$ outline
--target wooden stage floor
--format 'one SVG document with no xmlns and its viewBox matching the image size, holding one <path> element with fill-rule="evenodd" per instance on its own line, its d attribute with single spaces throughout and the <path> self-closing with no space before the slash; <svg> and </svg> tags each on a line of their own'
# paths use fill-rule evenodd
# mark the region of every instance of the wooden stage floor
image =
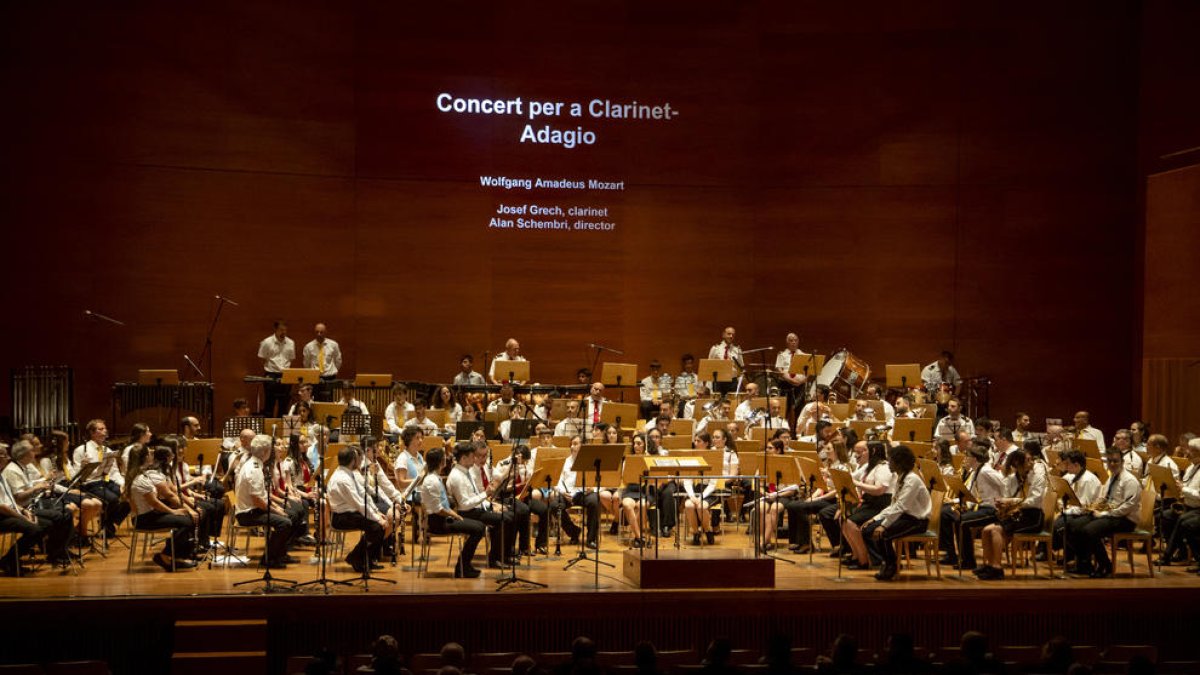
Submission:
<svg viewBox="0 0 1200 675">
<path fill-rule="evenodd" d="M 942 597 L 963 593 L 976 597 L 982 594 L 1004 594 L 1070 588 L 1138 590 L 1200 588 L 1200 575 L 1185 573 L 1183 565 L 1156 569 L 1153 580 L 1147 574 L 1144 555 L 1135 556 L 1135 576 L 1130 576 L 1123 552 L 1116 577 L 1102 580 L 1048 578 L 1045 566 L 1040 564 L 1038 577 L 1030 569 L 1018 567 L 1016 577 L 1009 575 L 1003 581 L 981 582 L 971 574 L 943 567 L 941 579 L 926 576 L 923 561 L 914 559 L 912 568 L 902 569 L 897 580 L 887 583 L 876 581 L 870 572 L 842 571 L 839 581 L 837 562 L 823 553 L 797 555 L 784 551 L 779 557 L 795 563 L 776 562 L 776 591 L 850 591 L 935 593 Z M 135 559 L 133 570 L 126 572 L 128 550 L 119 543 L 114 543 L 107 559 L 93 553 L 86 557 L 86 567 L 75 574 L 44 568 L 27 578 L 0 578 L 0 599 L 39 599 L 247 595 L 255 593 L 254 586 L 234 587 L 237 582 L 255 578 L 262 573 L 253 567 L 232 565 L 227 569 L 219 565 L 172 573 L 164 572 L 148 559 Z M 592 563 L 583 562 L 566 571 L 563 567 L 578 551 L 564 547 L 560 556 L 535 557 L 517 570 L 521 577 L 547 584 L 546 590 L 512 586 L 504 593 L 645 593 L 621 573 L 624 545 L 613 537 L 603 541 L 600 559 L 615 567 L 600 567 L 598 588 Z M 389 563 L 375 574 L 396 584 L 371 584 L 371 594 L 494 594 L 501 571 L 487 569 L 479 579 L 453 579 L 447 561 L 447 543 L 440 539 L 430 548 L 429 574 L 419 577 L 413 566 L 411 551 L 394 566 Z M 318 568 L 311 548 L 300 548 L 292 553 L 302 562 L 274 572 L 278 576 L 304 582 L 318 577 Z M 338 560 L 328 565 L 328 578 L 348 580 L 357 576 L 345 562 Z M 735 532 L 719 537 L 718 548 L 745 548 L 747 540 L 745 533 Z M 363 594 L 362 588 L 336 588 L 335 594 Z M 477 566 L 483 566 L 481 545 Z M 769 591 L 743 590 L 739 593 L 760 593 Z M 302 593 L 321 593 L 310 588 Z"/>
</svg>

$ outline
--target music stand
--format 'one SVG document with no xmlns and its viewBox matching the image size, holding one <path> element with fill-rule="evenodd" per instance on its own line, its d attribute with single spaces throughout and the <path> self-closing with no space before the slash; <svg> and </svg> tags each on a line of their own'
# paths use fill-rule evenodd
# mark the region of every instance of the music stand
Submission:
<svg viewBox="0 0 1200 675">
<path fill-rule="evenodd" d="M 885 364 L 886 386 L 890 389 L 908 389 L 920 387 L 922 383 L 920 375 L 922 368 L 920 364 L 915 363 L 911 364 Z"/>
<path fill-rule="evenodd" d="M 194 458 L 198 458 L 203 455 L 214 458 L 213 464 L 215 465 L 215 459 L 222 450 L 223 439 L 219 438 L 211 438 L 207 439 L 193 439 L 188 441 L 184 460 L 187 461 L 188 457 Z"/>
<path fill-rule="evenodd" d="M 710 359 L 706 358 L 700 360 L 697 371 L 698 375 L 712 375 L 712 381 L 711 391 L 715 392 L 728 393 L 734 389 L 734 364 L 732 360 L 722 359 Z"/>
<path fill-rule="evenodd" d="M 625 428 L 622 423 L 628 423 L 632 420 L 635 427 L 638 416 L 638 404 L 630 404 L 606 401 L 601 410 L 601 421 L 611 425 L 615 425 L 620 429 Z"/>
<path fill-rule="evenodd" d="M 637 377 L 637 368 L 635 364 L 604 362 L 601 366 L 601 383 L 607 386 L 622 388 L 638 386 L 640 383 Z M 622 390 L 622 403 L 624 393 Z"/>
<path fill-rule="evenodd" d="M 385 374 L 356 374 L 353 382 L 355 387 L 391 388 L 393 375 L 390 372 Z"/>
<path fill-rule="evenodd" d="M 799 465 L 803 481 L 807 484 L 810 496 L 817 488 L 827 492 L 829 488 L 825 481 L 820 469 L 820 464 L 818 460 L 803 456 L 799 456 L 795 459 Z"/>
<path fill-rule="evenodd" d="M 510 443 L 514 445 L 523 440 L 527 441 L 536 435 L 536 428 L 538 424 L 541 424 L 540 420 L 523 418 L 509 420 L 509 437 Z"/>
<path fill-rule="evenodd" d="M 831 467 L 828 472 L 833 483 L 832 488 L 839 503 L 839 525 L 843 530 L 847 518 L 849 506 L 860 503 L 861 499 L 851 474 L 847 471 Z M 833 581 L 844 581 L 842 574 L 842 556 L 838 555 L 837 577 Z"/>
<path fill-rule="evenodd" d="M 808 354 L 801 352 L 792 356 L 789 368 L 790 373 L 802 374 L 807 378 L 818 376 L 823 368 L 826 359 L 825 355 L 815 354 Z"/>
<path fill-rule="evenodd" d="M 331 429 L 342 427 L 342 417 L 347 407 L 346 403 L 328 402 L 314 402 L 311 404 L 312 408 L 313 419 Z"/>
<path fill-rule="evenodd" d="M 456 439 L 461 440 L 470 439 L 477 429 L 483 428 L 486 438 L 492 439 L 496 436 L 497 423 L 492 420 L 469 420 L 456 422 L 455 433 Z"/>
<path fill-rule="evenodd" d="M 892 434 L 892 439 L 902 443 L 917 442 L 927 442 L 933 437 L 933 418 L 901 418 L 897 417 Z"/>
<path fill-rule="evenodd" d="M 959 501 L 959 510 L 961 515 L 963 505 L 971 503 L 979 503 L 979 499 L 965 484 L 959 475 L 951 474 L 942 476 L 948 490 L 947 494 L 953 493 Z M 961 517 L 953 519 L 954 535 L 954 550 L 959 560 L 957 566 L 959 579 L 963 576 L 963 565 L 961 561 L 963 554 L 961 549 L 962 541 L 962 526 Z"/>
<path fill-rule="evenodd" d="M 601 471 L 619 472 L 625 449 L 625 444 L 590 444 L 582 446 L 573 464 L 573 469 L 580 480 L 580 488 L 586 497 L 586 470 L 592 470 L 596 482 L 595 487 L 598 494 L 601 484 Z M 599 559 L 599 555 L 602 532 L 595 532 L 596 551 L 594 557 L 588 555 L 586 543 L 589 538 L 585 529 L 584 536 L 580 539 L 580 550 L 578 555 L 564 566 L 564 570 L 569 569 L 576 564 L 583 561 L 594 562 L 595 588 L 599 590 L 599 565 L 615 566 Z M 584 527 L 586 527 L 588 519 L 585 511 L 584 518 Z"/>
<path fill-rule="evenodd" d="M 936 490 L 945 493 L 950 491 L 948 486 L 938 464 L 932 460 L 923 458 L 919 458 L 917 462 L 923 477 L 927 489 L 931 492 Z"/>
<path fill-rule="evenodd" d="M 660 447 L 669 450 L 687 450 L 692 448 L 692 439 L 690 435 L 672 435 L 661 439 Z"/>
<path fill-rule="evenodd" d="M 280 381 L 281 384 L 314 384 L 319 382 L 320 378 L 320 370 L 315 368 L 283 368 Z"/>
<path fill-rule="evenodd" d="M 173 385 L 178 385 L 180 381 L 178 370 L 174 369 L 139 369 L 137 381 L 139 385 L 152 385 L 156 386 Z"/>
<path fill-rule="evenodd" d="M 1075 437 L 1071 439 L 1075 445 L 1084 453 L 1085 457 L 1100 460 L 1102 459 L 1098 444 L 1094 439 L 1082 437 Z"/>
<path fill-rule="evenodd" d="M 493 373 L 496 380 L 515 384 L 527 382 L 530 376 L 530 361 L 501 360 L 497 360 L 493 362 Z"/>
<path fill-rule="evenodd" d="M 1108 480 L 1109 474 L 1105 466 L 1105 464 L 1100 458 L 1086 457 L 1085 459 L 1088 470 L 1093 472 L 1098 478 L 1102 484 Z"/>
<path fill-rule="evenodd" d="M 263 417 L 232 417 L 225 420 L 223 427 L 223 437 L 228 438 L 237 438 L 243 430 L 250 429 L 256 432 L 256 434 L 263 434 Z"/>
<path fill-rule="evenodd" d="M 669 435 L 685 436 L 689 438 L 694 434 L 695 419 L 671 418 L 670 425 L 668 431 Z"/>
</svg>

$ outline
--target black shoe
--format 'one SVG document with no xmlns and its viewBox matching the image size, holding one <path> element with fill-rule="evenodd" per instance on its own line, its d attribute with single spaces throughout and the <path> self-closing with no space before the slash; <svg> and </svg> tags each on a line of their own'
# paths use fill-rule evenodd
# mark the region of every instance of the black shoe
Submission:
<svg viewBox="0 0 1200 675">
<path fill-rule="evenodd" d="M 715 545 L 715 534 L 712 532 L 705 533 L 706 541 L 708 545 Z"/>
<path fill-rule="evenodd" d="M 505 565 L 510 566 L 519 566 L 522 560 L 520 556 L 511 556 L 505 560 Z"/>
<path fill-rule="evenodd" d="M 588 541 L 585 545 L 586 549 L 598 550 L 598 545 L 596 541 Z"/>
<path fill-rule="evenodd" d="M 957 556 L 945 555 L 939 560 L 939 564 L 945 566 L 950 566 L 952 567 L 957 565 L 958 561 Z"/>
<path fill-rule="evenodd" d="M 299 560 L 293 556 L 289 554 L 284 554 L 281 559 L 284 563 L 290 564 L 294 564 L 299 562 Z"/>
<path fill-rule="evenodd" d="M 279 560 L 263 561 L 262 566 L 268 569 L 287 569 L 287 563 L 282 559 L 277 559 Z"/>
<path fill-rule="evenodd" d="M 836 559 L 843 554 L 841 546 L 836 546 L 831 549 L 829 556 L 831 558 Z M 798 550 L 806 545 L 799 544 L 794 544 L 789 547 L 792 550 Z"/>
<path fill-rule="evenodd" d="M 660 533 L 663 538 L 667 538 L 671 537 L 672 533 L 672 528 L 668 526 L 661 527 Z"/>
<path fill-rule="evenodd" d="M 192 560 L 182 559 L 176 558 L 175 563 L 176 569 L 193 569 L 197 567 L 196 562 Z"/>
<path fill-rule="evenodd" d="M 1112 576 L 1113 568 L 1109 565 L 1097 565 L 1095 569 L 1088 576 L 1093 579 L 1100 578 L 1107 578 Z"/>
<path fill-rule="evenodd" d="M 487 569 L 503 569 L 503 564 L 498 560 L 489 560 L 487 563 Z"/>
<path fill-rule="evenodd" d="M 376 570 L 383 569 L 384 565 L 376 561 L 371 561 L 369 564 L 369 568 L 372 570 Z"/>
<path fill-rule="evenodd" d="M 700 532 L 694 532 L 692 538 L 692 546 L 700 546 L 701 542 L 700 537 Z"/>
<path fill-rule="evenodd" d="M 474 568 L 463 569 L 456 567 L 454 574 L 454 578 L 478 578 L 483 573 L 479 570 Z"/>
<path fill-rule="evenodd" d="M 1038 551 L 1034 558 L 1038 562 L 1047 562 L 1047 554 L 1042 551 Z"/>
<path fill-rule="evenodd" d="M 172 567 L 171 562 L 167 560 L 165 555 L 160 552 L 155 554 L 152 559 L 152 560 L 166 571 L 170 572 L 174 571 Z"/>
<path fill-rule="evenodd" d="M 579 543 L 579 535 L 574 535 L 569 538 L 568 544 L 571 546 L 577 546 Z"/>
<path fill-rule="evenodd" d="M 305 535 L 295 540 L 296 545 L 303 546 L 315 546 L 317 543 L 314 537 L 310 535 Z"/>
<path fill-rule="evenodd" d="M 897 566 L 886 565 L 874 575 L 877 580 L 884 581 L 890 581 L 897 575 L 898 571 Z"/>
<path fill-rule="evenodd" d="M 857 571 L 860 570 L 869 570 L 873 568 L 869 562 L 865 564 L 860 562 L 856 560 L 854 560 L 849 563 L 845 565 L 846 569 Z"/>
<path fill-rule="evenodd" d="M 985 566 L 977 575 L 980 580 L 988 581 L 993 580 L 1002 580 L 1004 577 L 1004 572 L 1002 568 L 997 567 Z"/>
<path fill-rule="evenodd" d="M 613 535 L 617 535 L 619 530 L 619 523 L 614 520 L 610 527 L 608 532 L 610 536 Z"/>
</svg>

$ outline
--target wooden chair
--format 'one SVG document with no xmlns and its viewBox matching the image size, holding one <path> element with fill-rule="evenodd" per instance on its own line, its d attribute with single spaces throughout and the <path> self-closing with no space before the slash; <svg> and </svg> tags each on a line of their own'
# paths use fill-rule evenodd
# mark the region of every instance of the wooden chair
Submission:
<svg viewBox="0 0 1200 675">
<path fill-rule="evenodd" d="M 244 555 L 249 559 L 250 543 L 255 526 L 243 526 L 238 523 L 236 519 L 236 503 L 232 493 L 228 492 L 224 496 L 226 503 L 226 508 L 228 516 L 228 528 L 227 543 L 230 551 L 237 552 L 237 538 L 240 532 L 244 532 L 246 542 L 243 551 Z M 224 565 L 227 569 L 231 555 L 226 555 Z"/>
<path fill-rule="evenodd" d="M 1033 557 L 1033 575 L 1037 576 L 1037 567 L 1036 544 L 1040 542 L 1045 543 L 1047 547 L 1047 551 L 1051 551 L 1052 531 L 1058 500 L 1057 495 L 1054 490 L 1047 487 L 1043 497 L 1042 511 L 1043 517 L 1041 528 L 1038 532 L 1020 533 L 1014 534 L 1009 543 L 1009 558 L 1011 574 L 1015 575 L 1017 554 L 1018 550 L 1024 551 L 1028 557 Z M 1048 557 L 1049 576 L 1054 577 L 1054 562 L 1052 557 Z"/>
<path fill-rule="evenodd" d="M 2 532 L 0 535 L 0 560 L 12 552 L 17 561 L 14 567 L 16 577 L 20 577 L 20 559 L 19 552 L 13 550 L 20 536 L 18 532 Z"/>
<path fill-rule="evenodd" d="M 1144 487 L 1141 496 L 1139 520 L 1135 529 L 1131 532 L 1114 534 L 1111 539 L 1111 557 L 1114 569 L 1114 574 L 1117 564 L 1117 553 L 1121 542 L 1126 544 L 1127 556 L 1131 577 L 1135 574 L 1133 551 L 1133 542 L 1138 541 L 1143 541 L 1150 578 L 1154 578 L 1155 574 L 1151 548 L 1154 531 L 1154 517 L 1155 493 L 1152 487 Z"/>
<path fill-rule="evenodd" d="M 171 534 L 174 529 L 170 527 L 148 528 L 138 528 L 135 523 L 131 528 L 130 533 L 129 552 L 127 566 L 127 572 L 131 572 L 139 540 L 141 540 L 143 558 L 147 555 L 148 549 L 155 534 Z M 174 541 L 173 537 L 168 536 L 166 540 L 171 554 L 171 572 L 176 571 Z"/>
<path fill-rule="evenodd" d="M 903 555 L 907 567 L 911 567 L 911 562 L 909 554 L 909 544 L 916 544 L 920 546 L 923 552 L 928 577 L 931 565 L 936 568 L 936 576 L 940 580 L 940 563 L 938 546 L 940 521 L 944 492 L 940 491 L 934 491 L 930 493 L 931 503 L 931 512 L 926 531 L 922 533 L 910 535 L 898 538 L 894 543 L 897 548 L 897 555 Z"/>
<path fill-rule="evenodd" d="M 428 517 L 424 509 L 420 509 L 419 517 L 421 521 L 421 530 L 423 534 L 421 540 L 421 553 L 417 561 L 417 569 L 418 577 L 426 575 L 428 571 L 429 555 L 433 537 L 446 537 L 449 544 L 446 563 L 448 567 L 454 558 L 454 550 L 456 542 L 461 550 L 466 535 L 461 533 L 433 534 L 428 527 Z M 488 537 L 483 537 L 486 542 Z M 415 513 L 413 517 L 418 517 Z"/>
</svg>

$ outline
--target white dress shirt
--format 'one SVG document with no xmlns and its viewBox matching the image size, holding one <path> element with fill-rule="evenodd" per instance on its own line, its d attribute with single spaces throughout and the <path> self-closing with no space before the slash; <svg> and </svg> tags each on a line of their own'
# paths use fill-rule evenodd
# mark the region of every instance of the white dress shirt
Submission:
<svg viewBox="0 0 1200 675">
<path fill-rule="evenodd" d="M 20 512 L 22 508 L 17 502 L 14 494 L 11 490 L 7 481 L 0 480 L 0 506 L 3 506 L 16 512 Z"/>
<path fill-rule="evenodd" d="M 411 454 L 405 449 L 398 453 L 395 458 L 393 468 L 397 472 L 403 469 L 407 474 L 406 479 L 410 481 L 415 480 L 425 471 L 425 460 L 420 454 Z"/>
<path fill-rule="evenodd" d="M 1045 472 L 1039 469 L 1036 463 L 1034 468 L 1030 470 L 1025 480 L 1024 493 L 1022 495 L 1022 484 L 1015 473 L 1006 477 L 1005 482 L 1005 498 L 1022 498 L 1019 509 L 1041 509 L 1043 499 L 1048 483 Z"/>
<path fill-rule="evenodd" d="M 770 417 L 770 428 L 772 431 L 782 429 L 791 431 L 790 430 L 787 420 L 785 418 L 777 417 Z M 764 416 L 759 416 L 749 428 L 763 428 L 767 426 L 768 417 Z"/>
<path fill-rule="evenodd" d="M 331 512 L 336 513 L 355 512 L 367 517 L 373 518 L 378 512 L 372 500 L 368 496 L 356 472 L 344 466 L 338 466 L 330 477 L 327 486 L 327 494 Z"/>
<path fill-rule="evenodd" d="M 17 461 L 10 461 L 3 471 L 2 476 L 15 498 L 17 493 L 26 491 L 32 488 L 33 480 L 24 468 Z M 34 493 L 27 495 L 22 506 L 27 506 L 33 501 Z M 35 480 L 41 480 L 40 473 Z"/>
<path fill-rule="evenodd" d="M 265 482 L 262 462 L 257 458 L 251 457 L 242 463 L 237 473 L 235 490 L 236 498 L 236 513 L 239 514 L 260 508 L 255 502 L 254 497 L 258 498 L 269 505 L 269 498 Z"/>
<path fill-rule="evenodd" d="M 1108 504 L 1108 510 L 1095 515 L 1099 517 L 1124 517 L 1137 524 L 1140 519 L 1140 508 L 1142 493 L 1141 482 L 1127 470 L 1123 470 L 1118 474 L 1110 475 L 1101 490 L 1102 497 Z"/>
<path fill-rule="evenodd" d="M 342 364 L 342 354 L 338 343 L 327 337 L 324 341 L 324 369 L 320 371 L 321 376 L 328 377 L 336 376 Z M 305 345 L 303 352 L 303 361 L 306 368 L 319 368 L 319 357 L 321 344 L 315 339 Z"/>
<path fill-rule="evenodd" d="M 135 478 L 130 490 L 130 496 L 135 517 L 155 510 L 150 499 L 150 495 L 156 493 L 158 485 L 167 479 L 159 470 L 151 468 L 143 471 Z"/>
<path fill-rule="evenodd" d="M 125 480 L 117 463 L 116 453 L 90 440 L 74 449 L 72 456 L 73 471 L 76 475 L 85 463 L 103 461 L 102 465 L 89 477 L 89 482 L 99 480 L 106 479 L 123 488 Z"/>
<path fill-rule="evenodd" d="M 976 434 L 973 422 L 967 416 L 959 414 L 958 419 L 954 419 L 949 415 L 945 416 L 939 420 L 936 426 L 934 434 L 934 439 L 944 439 L 952 441 L 956 441 L 956 436 L 957 432 L 966 432 L 970 437 L 974 438 Z"/>
<path fill-rule="evenodd" d="M 893 495 L 892 502 L 872 519 L 881 522 L 883 527 L 888 527 L 897 521 L 903 513 L 919 519 L 927 519 L 931 516 L 932 504 L 930 495 L 921 478 L 915 470 L 903 475 L 903 483 L 900 474 L 893 475 L 890 481 L 890 491 Z"/>
<path fill-rule="evenodd" d="M 436 473 L 429 473 L 422 481 L 417 490 L 423 508 L 427 514 L 442 514 L 453 511 L 441 476 Z"/>
<path fill-rule="evenodd" d="M 427 417 L 422 420 L 413 417 L 406 420 L 403 425 L 405 428 L 410 427 L 418 427 L 427 435 L 432 435 L 437 434 L 439 430 L 435 422 Z"/>
<path fill-rule="evenodd" d="M 923 383 L 928 391 L 932 391 L 938 388 L 939 384 L 946 383 L 956 388 L 961 383 L 961 378 L 958 372 L 953 365 L 949 365 L 945 374 L 943 374 L 936 361 L 923 368 L 920 376 Z"/>
<path fill-rule="evenodd" d="M 566 497 L 572 498 L 583 491 L 577 486 L 577 473 L 574 469 L 574 456 L 568 455 L 565 460 L 556 489 L 560 494 Z M 595 491 L 595 486 L 588 487 L 588 491 Z"/>
<path fill-rule="evenodd" d="M 677 396 L 681 398 L 694 398 L 696 395 L 696 388 L 698 381 L 697 373 L 685 373 L 680 374 L 674 378 L 674 388 Z"/>
<path fill-rule="evenodd" d="M 505 361 L 524 361 L 528 360 L 524 356 L 518 355 L 514 357 L 509 357 L 506 352 L 502 352 L 494 357 L 489 367 L 488 377 L 493 380 L 500 381 L 507 380 L 509 373 L 503 371 L 498 377 L 495 372 L 498 362 Z M 514 383 L 519 383 L 522 381 L 517 381 Z"/>
<path fill-rule="evenodd" d="M 740 374 L 744 362 L 743 358 L 742 349 L 737 345 L 727 345 L 723 340 L 710 348 L 708 359 L 715 359 L 730 360 L 734 362 L 734 373 L 735 377 Z"/>
<path fill-rule="evenodd" d="M 496 398 L 488 403 L 487 412 L 498 412 L 501 406 L 512 406 L 516 404 L 516 399 L 511 399 L 505 400 L 500 398 Z"/>
<path fill-rule="evenodd" d="M 972 490 L 978 499 L 980 504 L 986 506 L 995 506 L 996 500 L 1005 497 L 1005 490 L 1006 484 L 1004 476 L 989 463 L 982 466 L 975 478 L 972 486 Z"/>
<path fill-rule="evenodd" d="M 1181 484 L 1182 499 L 1185 505 L 1189 507 L 1200 507 L 1200 465 L 1192 463 L 1184 474 Z"/>
<path fill-rule="evenodd" d="M 572 437 L 582 435 L 583 431 L 583 421 L 579 418 L 565 418 L 556 424 L 554 432 L 554 436 L 563 437 Z"/>
<path fill-rule="evenodd" d="M 1070 482 L 1072 490 L 1080 503 L 1080 506 L 1069 506 L 1063 512 L 1067 515 L 1078 516 L 1086 512 L 1086 507 L 1092 505 L 1100 498 L 1102 487 L 1098 477 L 1092 472 L 1085 469 Z"/>
<path fill-rule="evenodd" d="M 458 372 L 454 377 L 452 383 L 456 386 L 460 386 L 473 385 L 475 386 L 487 384 L 483 375 L 473 370 L 469 373 Z"/>
<path fill-rule="evenodd" d="M 890 494 L 892 487 L 892 473 L 889 468 L 887 462 L 881 461 L 872 468 L 870 472 L 860 478 L 860 482 L 876 486 L 883 485 L 888 486 L 888 490 L 883 494 Z M 865 463 L 857 472 L 865 471 L 866 465 Z"/>
<path fill-rule="evenodd" d="M 744 420 L 748 418 L 753 411 L 751 407 L 751 399 L 746 399 L 739 403 L 734 410 L 734 420 Z"/>
<path fill-rule="evenodd" d="M 478 489 L 468 469 L 460 464 L 455 464 L 448 477 L 446 487 L 451 502 L 459 513 L 479 508 L 487 509 L 489 505 L 486 493 Z"/>
<path fill-rule="evenodd" d="M 1106 448 L 1105 438 L 1103 432 L 1096 428 L 1089 425 L 1081 430 L 1077 430 L 1076 437 L 1082 437 L 1091 439 L 1095 441 L 1101 455 L 1105 454 Z M 1131 468 L 1127 465 L 1126 467 L 1127 470 Z M 1140 468 L 1140 457 L 1138 460 Z"/>
<path fill-rule="evenodd" d="M 368 468 L 364 479 L 367 483 L 366 487 L 371 491 L 372 495 L 376 494 L 376 487 L 379 498 L 385 503 L 388 511 L 401 500 L 402 495 L 389 478 L 381 463 L 376 462 Z"/>
<path fill-rule="evenodd" d="M 656 381 L 652 376 L 648 376 L 642 379 L 640 385 L 640 400 L 644 402 L 661 401 L 664 396 L 672 391 L 673 383 L 673 378 L 668 374 L 662 372 Z"/>
<path fill-rule="evenodd" d="M 1143 478 L 1150 478 L 1149 464 L 1153 464 L 1168 469 L 1177 482 L 1180 478 L 1180 472 L 1177 464 L 1167 455 L 1163 454 L 1157 458 L 1149 458 L 1137 474 Z M 1131 454 L 1140 458 L 1134 450 Z M 1126 455 L 1126 462 L 1130 462 L 1128 454 Z"/>
<path fill-rule="evenodd" d="M 410 413 L 415 411 L 413 404 L 406 401 L 403 407 L 403 413 L 398 411 L 397 403 L 394 401 L 389 403 L 385 410 L 385 424 L 387 433 L 400 433 Z"/>
<path fill-rule="evenodd" d="M 275 373 L 282 373 L 283 369 L 290 367 L 295 357 L 294 341 L 289 336 L 280 341 L 273 334 L 261 340 L 257 355 L 263 362 L 263 367 L 266 372 Z"/>
</svg>

